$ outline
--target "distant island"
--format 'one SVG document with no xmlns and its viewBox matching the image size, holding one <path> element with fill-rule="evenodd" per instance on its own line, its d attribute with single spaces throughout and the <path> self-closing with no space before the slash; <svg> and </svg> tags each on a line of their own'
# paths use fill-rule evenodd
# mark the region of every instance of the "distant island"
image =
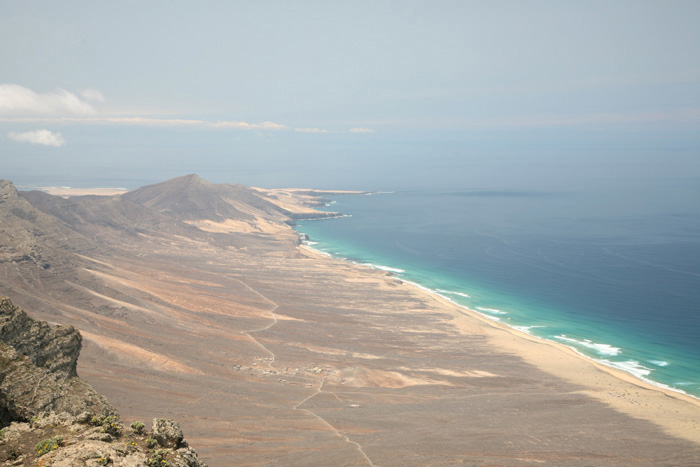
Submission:
<svg viewBox="0 0 700 467">
<path fill-rule="evenodd" d="M 63 329 L 80 342 L 80 355 L 42 344 L 46 354 L 32 363 L 38 373 L 31 390 L 41 395 L 45 377 L 82 385 L 71 411 L 57 405 L 54 411 L 81 417 L 86 431 L 95 416 L 104 418 L 118 412 L 124 433 L 130 424 L 153 419 L 152 434 L 166 429 L 157 419 L 177 420 L 182 429 L 175 442 L 150 450 L 169 449 L 172 465 L 194 465 L 196 456 L 210 466 L 279 464 L 284 465 L 692 465 L 700 460 L 700 403 L 692 397 L 659 388 L 583 357 L 563 345 L 543 341 L 468 312 L 385 271 L 368 269 L 323 255 L 305 245 L 291 226 L 299 219 L 339 217 L 343 213 L 317 210 L 337 195 L 368 193 L 305 189 L 265 189 L 209 182 L 193 174 L 130 191 L 71 190 L 18 191 L 11 181 L 0 181 L 0 290 L 7 316 L 17 314 L 17 303 L 30 317 L 62 328 L 26 321 L 28 329 Z M 13 405 L 7 401 L 19 385 L 6 378 L 0 397 L 4 404 L 3 424 L 38 422 L 35 396 Z M 34 352 L 13 346 L 10 333 L 1 335 L 8 362 L 23 362 Z M 58 454 L 70 447 L 47 431 L 48 444 Z M 47 370 L 56 356 L 65 354 L 59 373 Z M 85 461 L 86 465 L 105 465 L 99 457 Z M 12 461 L 7 439 L 0 450 Z M 53 419 L 36 429 L 66 423 Z M 35 465 L 26 455 L 22 465 Z M 109 462 L 123 462 L 114 454 Z"/>
</svg>

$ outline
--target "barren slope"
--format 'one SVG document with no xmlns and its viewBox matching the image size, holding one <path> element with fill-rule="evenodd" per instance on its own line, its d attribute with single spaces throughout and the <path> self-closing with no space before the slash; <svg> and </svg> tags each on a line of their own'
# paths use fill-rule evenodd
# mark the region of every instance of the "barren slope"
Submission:
<svg viewBox="0 0 700 467">
<path fill-rule="evenodd" d="M 165 204 L 154 187 L 123 199 L 178 221 L 173 225 L 131 213 L 129 232 L 81 213 L 91 201 L 85 197 L 72 205 L 27 197 L 41 206 L 43 216 L 52 215 L 97 245 L 71 253 L 69 274 L 58 275 L 26 262 L 0 262 L 0 295 L 9 295 L 48 320 L 76 325 L 85 338 L 78 372 L 111 401 L 128 421 L 130 414 L 165 414 L 179 420 L 204 461 L 212 465 L 442 465 L 462 464 L 530 465 L 548 462 L 557 465 L 691 465 L 699 459 L 698 443 L 672 436 L 649 420 L 629 416 L 601 401 L 606 398 L 630 406 L 629 414 L 646 403 L 648 413 L 681 411 L 687 438 L 698 439 L 699 407 L 615 378 L 587 362 L 554 347 L 543 348 L 548 359 L 597 378 L 596 387 L 564 380 L 523 361 L 509 341 L 525 342 L 523 356 L 542 348 L 474 318 L 460 315 L 455 308 L 385 274 L 328 259 L 299 248 L 283 213 L 237 199 L 231 205 L 239 215 L 216 203 L 215 212 L 188 208 L 180 215 L 174 208 L 185 201 Z M 184 206 L 204 206 L 213 199 L 228 199 L 217 186 L 190 179 L 198 187 Z M 228 223 L 229 229 L 207 233 L 179 221 L 195 213 L 210 226 Z M 251 211 L 262 221 L 258 231 L 235 230 Z"/>
</svg>

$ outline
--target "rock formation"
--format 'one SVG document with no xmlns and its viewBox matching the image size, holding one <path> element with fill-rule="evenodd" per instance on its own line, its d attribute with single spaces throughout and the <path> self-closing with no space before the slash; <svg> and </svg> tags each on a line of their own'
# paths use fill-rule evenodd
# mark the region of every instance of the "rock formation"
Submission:
<svg viewBox="0 0 700 467">
<path fill-rule="evenodd" d="M 196 452 L 189 447 L 178 424 L 166 419 L 154 419 L 151 439 L 140 422 L 132 424 L 131 430 L 125 430 L 115 409 L 87 383 L 78 377 L 76 367 L 82 340 L 80 333 L 71 326 L 53 326 L 33 319 L 6 297 L 0 297 L 0 428 L 0 462 L 5 461 L 5 465 L 34 465 L 36 458 L 42 458 L 40 465 L 64 466 L 91 465 L 137 466 L 154 465 L 177 467 L 207 467 L 198 460 Z"/>
<path fill-rule="evenodd" d="M 4 297 L 0 301 L 0 425 L 5 426 L 14 421 L 26 421 L 44 412 L 67 413 L 74 416 L 86 412 L 94 415 L 115 413 L 114 410 L 104 398 L 96 393 L 90 385 L 77 377 L 76 366 L 81 346 L 81 335 L 71 326 L 59 326 L 51 327 L 46 323 L 33 320 L 20 308 L 13 305 L 8 298 Z"/>
</svg>

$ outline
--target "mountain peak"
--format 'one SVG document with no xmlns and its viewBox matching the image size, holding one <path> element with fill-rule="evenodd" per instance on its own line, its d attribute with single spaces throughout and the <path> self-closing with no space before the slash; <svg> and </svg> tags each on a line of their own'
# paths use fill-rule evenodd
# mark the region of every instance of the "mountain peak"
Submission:
<svg viewBox="0 0 700 467">
<path fill-rule="evenodd" d="M 160 183 L 140 188 L 123 195 L 125 199 L 132 201 L 172 217 L 184 220 L 199 220 L 206 219 L 219 221 L 228 218 L 251 218 L 234 207 L 226 195 L 227 185 L 217 185 L 207 181 L 195 174 L 189 174 Z"/>
<path fill-rule="evenodd" d="M 199 174 L 192 173 L 193 174 L 188 174 L 183 176 L 174 178 L 169 181 L 171 182 L 180 181 L 192 183 L 199 183 L 212 184 L 198 175 Z"/>
</svg>

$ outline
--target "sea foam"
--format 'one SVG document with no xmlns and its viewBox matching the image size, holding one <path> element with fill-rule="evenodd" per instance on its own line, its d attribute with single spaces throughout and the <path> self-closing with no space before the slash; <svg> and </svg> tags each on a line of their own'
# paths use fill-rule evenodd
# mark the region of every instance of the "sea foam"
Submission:
<svg viewBox="0 0 700 467">
<path fill-rule="evenodd" d="M 391 267 L 369 263 L 357 263 L 355 264 L 360 264 L 371 268 L 399 274 L 405 273 L 405 270 Z"/>
<path fill-rule="evenodd" d="M 523 326 L 511 325 L 511 327 L 515 329 L 525 333 L 529 335 L 533 335 L 531 331 L 530 330 L 534 328 L 543 328 L 547 326 L 539 325 Z"/>
<path fill-rule="evenodd" d="M 455 295 L 460 296 L 466 298 L 471 298 L 471 296 L 465 293 L 459 292 L 451 291 L 440 289 L 436 289 L 437 292 L 444 294 Z"/>
<path fill-rule="evenodd" d="M 476 309 L 487 313 L 503 315 L 508 313 L 497 309 L 481 307 L 476 307 Z"/>
<path fill-rule="evenodd" d="M 587 339 L 582 340 L 578 340 L 573 338 L 568 337 L 565 335 L 561 335 L 557 336 L 554 336 L 556 339 L 592 349 L 601 355 L 613 356 L 620 355 L 621 349 L 617 347 L 612 346 L 608 344 L 595 343 Z"/>
<path fill-rule="evenodd" d="M 648 381 L 645 377 L 649 375 L 652 370 L 642 365 L 638 361 L 634 360 L 620 361 L 614 361 L 602 359 L 601 362 L 609 366 L 620 369 L 627 372 L 632 374 L 643 380 Z"/>
</svg>

